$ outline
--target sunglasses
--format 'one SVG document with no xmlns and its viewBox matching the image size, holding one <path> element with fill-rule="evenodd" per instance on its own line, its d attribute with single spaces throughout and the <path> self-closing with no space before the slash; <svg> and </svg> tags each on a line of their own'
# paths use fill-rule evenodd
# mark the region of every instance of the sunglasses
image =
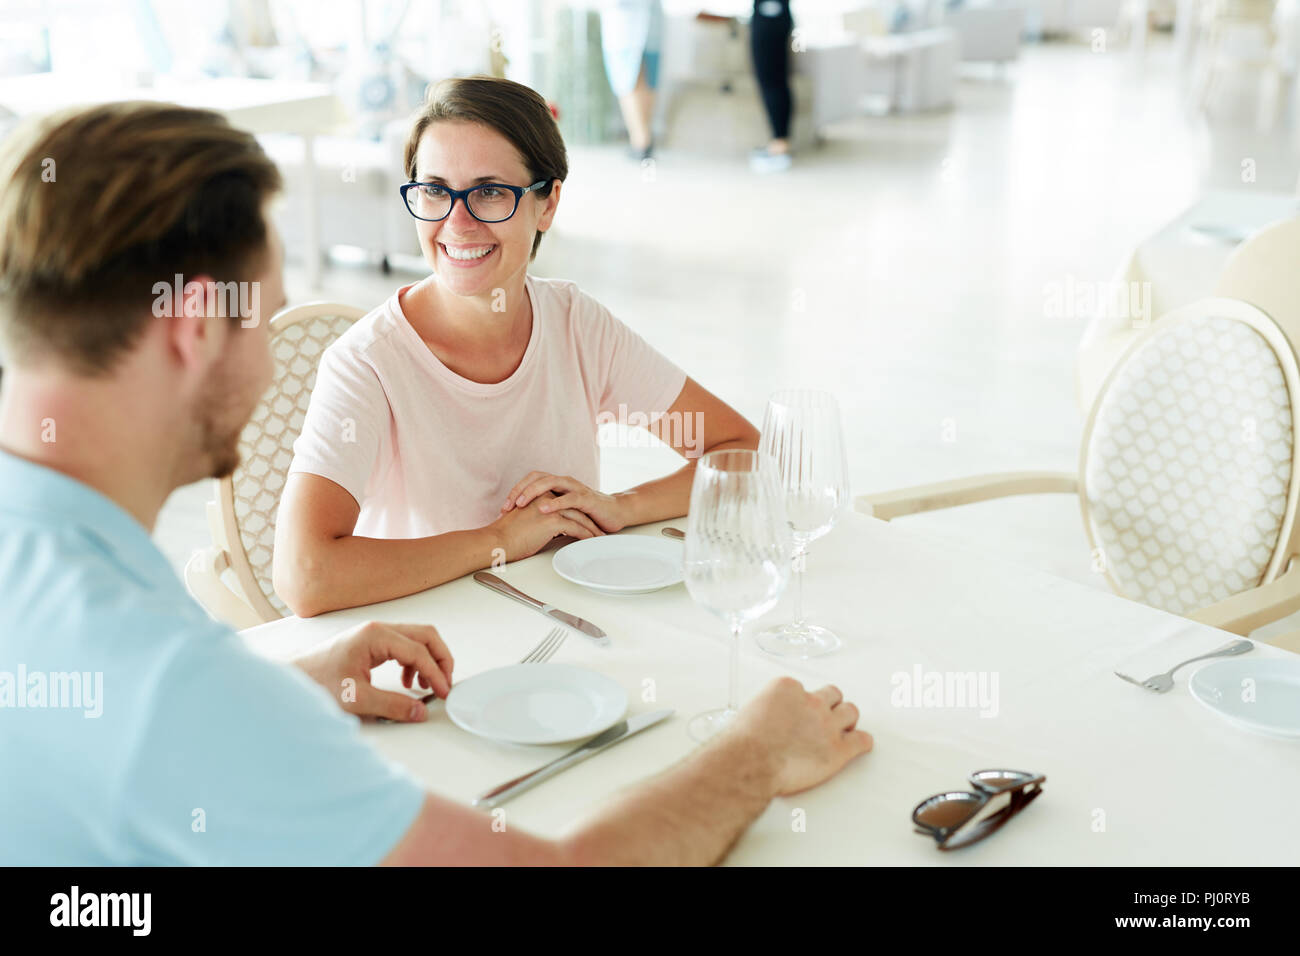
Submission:
<svg viewBox="0 0 1300 956">
<path fill-rule="evenodd" d="M 969 781 L 975 789 L 971 791 L 954 791 L 937 794 L 921 802 L 912 812 L 912 820 L 918 833 L 933 836 L 940 850 L 950 850 L 968 846 L 990 835 L 1027 806 L 1041 793 L 1046 776 L 1011 770 L 980 770 L 970 775 Z M 958 839 L 951 839 L 970 824 L 993 798 L 1009 793 L 1009 803 L 963 831 Z"/>
</svg>

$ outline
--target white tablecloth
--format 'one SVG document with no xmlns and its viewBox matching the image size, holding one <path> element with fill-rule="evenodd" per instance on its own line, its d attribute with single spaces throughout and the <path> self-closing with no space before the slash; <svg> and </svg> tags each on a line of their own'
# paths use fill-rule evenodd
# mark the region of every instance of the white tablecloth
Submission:
<svg viewBox="0 0 1300 956">
<path fill-rule="evenodd" d="M 875 749 L 825 786 L 775 801 L 737 845 L 728 862 L 740 864 L 1294 864 L 1300 857 L 1300 821 L 1284 810 L 1287 797 L 1300 791 L 1300 742 L 1255 736 L 1237 729 L 1189 697 L 1184 669 L 1172 693 L 1155 695 L 1114 678 L 1115 667 L 1142 678 L 1227 641 L 1228 635 L 1157 610 L 852 513 L 811 550 L 805 600 L 813 619 L 840 632 L 848 647 L 835 655 L 802 664 L 767 658 L 746 639 L 740 674 L 745 698 L 771 677 L 790 672 L 812 687 L 832 680 L 862 709 L 861 725 L 875 735 Z M 688 717 L 725 701 L 728 653 L 723 624 L 694 605 L 682 584 L 647 596 L 615 597 L 590 593 L 557 577 L 546 553 L 500 571 L 515 586 L 597 623 L 612 635 L 611 647 L 602 649 L 573 632 L 556 660 L 597 668 L 625 685 L 635 712 L 673 706 L 678 715 L 505 804 L 508 824 L 554 836 L 619 789 L 678 761 L 694 748 L 685 728 Z M 408 598 L 304 621 L 287 619 L 243 632 L 254 649 L 287 657 L 365 619 L 435 623 L 456 656 L 456 679 L 520 659 L 550 628 L 544 617 L 465 578 Z M 365 724 L 363 733 L 381 751 L 410 768 L 436 792 L 462 802 L 565 751 L 565 747 L 533 748 L 494 744 L 452 726 L 439 703 L 423 725 Z M 942 790 L 964 788 L 968 773 L 990 766 L 1046 773 L 1045 793 L 992 839 L 958 853 L 943 854 L 911 828 L 910 811 L 920 799 Z M 984 672 L 998 677 L 997 714 L 981 717 L 979 710 L 896 707 L 894 675 L 917 670 Z M 398 687 L 397 670 L 386 664 L 376 681 Z M 1286 657 L 1282 650 L 1261 645 L 1251 657 Z M 659 524 L 624 533 L 656 534 Z M 769 617 L 789 615 L 788 600 Z"/>
</svg>

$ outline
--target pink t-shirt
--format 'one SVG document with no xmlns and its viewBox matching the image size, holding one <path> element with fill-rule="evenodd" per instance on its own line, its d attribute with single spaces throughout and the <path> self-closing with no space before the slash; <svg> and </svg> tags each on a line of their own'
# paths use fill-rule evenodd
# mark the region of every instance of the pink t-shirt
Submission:
<svg viewBox="0 0 1300 956">
<path fill-rule="evenodd" d="M 290 471 L 319 475 L 340 484 L 362 507 L 354 533 L 366 537 L 411 538 L 485 526 L 497 518 L 507 491 L 532 469 L 572 476 L 594 488 L 599 482 L 598 414 L 658 415 L 669 409 L 685 385 L 686 374 L 572 282 L 528 277 L 524 280 L 533 308 L 532 334 L 520 365 L 507 380 L 494 384 L 475 383 L 451 371 L 432 353 L 402 313 L 398 292 L 362 319 L 324 351 Z"/>
</svg>

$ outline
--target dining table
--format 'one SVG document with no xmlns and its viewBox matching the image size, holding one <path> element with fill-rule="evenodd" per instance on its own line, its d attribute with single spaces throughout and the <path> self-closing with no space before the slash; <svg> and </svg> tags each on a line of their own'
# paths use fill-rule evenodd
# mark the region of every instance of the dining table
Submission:
<svg viewBox="0 0 1300 956">
<path fill-rule="evenodd" d="M 1001 559 L 985 550 L 849 511 L 807 552 L 803 602 L 808 618 L 839 633 L 844 645 L 835 653 L 806 660 L 769 656 L 753 643 L 753 631 L 792 616 L 793 590 L 741 637 L 740 702 L 780 675 L 792 675 L 810 689 L 833 683 L 860 709 L 859 725 L 874 736 L 874 749 L 816 788 L 775 799 L 737 842 L 724 862 L 734 865 L 1294 865 L 1300 858 L 1300 820 L 1286 809 L 1286 800 L 1300 791 L 1300 740 L 1257 734 L 1225 719 L 1189 694 L 1188 680 L 1199 664 L 1178 671 L 1173 689 L 1161 695 L 1119 679 L 1117 669 L 1140 680 L 1226 643 L 1234 636 L 1114 594 Z M 691 716 L 726 703 L 730 635 L 723 621 L 696 605 L 682 582 L 648 594 L 616 595 L 587 590 L 558 576 L 546 551 L 493 570 L 516 588 L 598 625 L 610 635 L 605 647 L 573 630 L 552 661 L 590 668 L 615 680 L 627 691 L 630 715 L 671 707 L 675 715 L 516 796 L 498 810 L 509 826 L 557 837 L 626 789 L 691 756 L 699 745 L 686 732 Z M 253 651 L 286 660 L 365 620 L 433 624 L 455 656 L 454 683 L 521 659 L 554 623 L 466 577 L 399 599 L 303 619 L 289 617 L 240 632 Z M 564 754 L 573 745 L 522 746 L 475 736 L 453 724 L 438 700 L 423 723 L 385 723 L 359 717 L 363 738 L 442 797 L 468 806 L 481 793 Z M 949 853 L 913 829 L 911 810 L 930 794 L 969 789 L 968 775 L 994 767 L 1044 774 L 1042 795 L 990 838 Z M 1288 651 L 1258 642 L 1242 660 L 1295 659 Z M 375 685 L 400 690 L 400 669 L 392 661 L 375 670 Z M 687 528 L 683 519 L 622 530 L 621 535 L 659 535 L 663 527 Z"/>
</svg>

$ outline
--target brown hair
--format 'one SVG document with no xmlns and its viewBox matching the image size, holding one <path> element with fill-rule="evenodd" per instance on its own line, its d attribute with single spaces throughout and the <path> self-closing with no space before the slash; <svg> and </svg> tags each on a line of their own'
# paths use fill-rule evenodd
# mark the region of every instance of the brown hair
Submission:
<svg viewBox="0 0 1300 956">
<path fill-rule="evenodd" d="M 545 179 L 547 185 L 535 193 L 542 199 L 550 196 L 554 180 L 564 181 L 568 172 L 566 149 L 557 125 L 544 99 L 531 88 L 508 79 L 486 76 L 443 79 L 429 88 L 424 104 L 414 118 L 404 151 L 404 170 L 409 180 L 416 180 L 416 155 L 421 138 L 430 125 L 436 122 L 451 121 L 479 123 L 498 132 L 514 145 L 530 174 L 530 183 Z M 530 258 L 535 256 L 543 234 L 539 231 L 535 235 Z"/>
<path fill-rule="evenodd" d="M 219 282 L 247 280 L 262 262 L 269 242 L 263 204 L 281 185 L 279 172 L 252 135 L 233 128 L 220 114 L 167 104 L 121 102 L 66 112 L 27 123 L 9 137 L 0 160 L 0 327 L 13 360 L 36 354 L 50 355 L 85 374 L 105 373 L 153 319 L 154 283 L 206 274 Z"/>
</svg>

